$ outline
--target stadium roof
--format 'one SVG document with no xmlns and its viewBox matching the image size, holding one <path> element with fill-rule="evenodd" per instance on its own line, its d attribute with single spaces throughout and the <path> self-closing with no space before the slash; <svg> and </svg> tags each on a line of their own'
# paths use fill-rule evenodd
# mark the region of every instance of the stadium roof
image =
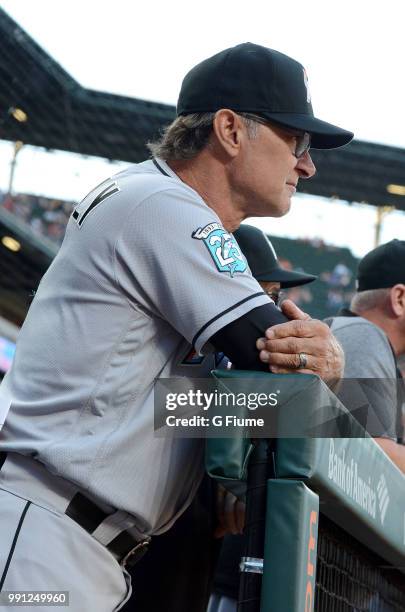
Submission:
<svg viewBox="0 0 405 612">
<path fill-rule="evenodd" d="M 174 118 L 176 110 L 173 106 L 86 89 L 75 80 L 0 8 L 0 107 L 4 110 L 0 122 L 0 138 L 12 141 L 19 140 L 30 145 L 131 162 L 141 161 L 148 155 L 144 143 L 158 135 L 161 128 Z M 348 147 L 331 151 L 313 151 L 313 158 L 318 170 L 317 175 L 309 182 L 301 181 L 298 188 L 303 192 L 328 197 L 336 197 L 351 202 L 364 202 L 377 206 L 392 206 L 405 211 L 405 197 L 387 192 L 387 185 L 405 185 L 405 149 L 358 141 L 354 141 Z"/>
<path fill-rule="evenodd" d="M 74 79 L 15 22 L 0 7 L 0 140 L 19 141 L 30 145 L 123 161 L 136 162 L 143 160 L 148 154 L 144 143 L 155 138 L 163 127 L 175 117 L 175 110 L 173 106 L 86 89 Z M 317 175 L 309 181 L 301 181 L 298 186 L 301 192 L 328 197 L 337 197 L 350 202 L 366 202 L 373 205 L 392 206 L 405 211 L 405 197 L 386 192 L 388 184 L 405 185 L 405 150 L 398 148 L 357 141 L 344 148 L 328 152 L 316 151 L 311 152 L 318 170 Z M 20 242 L 21 250 L 15 254 L 0 244 L 0 315 L 19 325 L 23 321 L 32 296 L 58 248 L 43 237 L 36 237 L 17 219 L 0 208 L 0 232 Z"/>
</svg>

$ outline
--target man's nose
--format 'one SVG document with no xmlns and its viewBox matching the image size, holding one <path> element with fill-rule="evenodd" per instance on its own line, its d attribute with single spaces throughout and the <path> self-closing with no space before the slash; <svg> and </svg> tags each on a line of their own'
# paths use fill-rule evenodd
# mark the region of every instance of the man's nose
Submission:
<svg viewBox="0 0 405 612">
<path fill-rule="evenodd" d="M 315 175 L 316 171 L 316 168 L 310 155 L 309 151 L 306 151 L 298 160 L 296 168 L 299 174 L 300 178 L 308 179 Z"/>
</svg>

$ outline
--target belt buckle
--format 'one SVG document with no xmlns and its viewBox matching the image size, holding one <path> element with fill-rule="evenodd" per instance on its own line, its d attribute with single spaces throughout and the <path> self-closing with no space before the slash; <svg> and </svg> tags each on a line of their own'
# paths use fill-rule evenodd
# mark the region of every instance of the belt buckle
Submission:
<svg viewBox="0 0 405 612">
<path fill-rule="evenodd" d="M 120 565 L 124 568 L 131 567 L 139 561 L 144 555 L 147 552 L 150 541 L 150 539 L 146 539 L 139 542 L 124 556 L 120 562 Z"/>
</svg>

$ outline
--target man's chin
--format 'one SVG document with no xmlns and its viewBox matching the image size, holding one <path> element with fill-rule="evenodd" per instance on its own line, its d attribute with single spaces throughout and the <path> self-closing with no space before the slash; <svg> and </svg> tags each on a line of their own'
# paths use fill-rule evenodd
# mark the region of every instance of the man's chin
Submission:
<svg viewBox="0 0 405 612">
<path fill-rule="evenodd" d="M 276 211 L 272 216 L 275 217 L 280 217 L 284 216 L 290 211 L 291 205 L 291 198 L 288 198 Z"/>
<path fill-rule="evenodd" d="M 243 218 L 256 217 L 271 217 L 276 218 L 284 216 L 288 213 L 291 207 L 291 198 L 286 198 L 283 202 L 279 202 L 275 205 L 273 200 L 271 203 L 263 201 L 261 205 L 255 210 L 249 210 L 248 214 Z"/>
</svg>

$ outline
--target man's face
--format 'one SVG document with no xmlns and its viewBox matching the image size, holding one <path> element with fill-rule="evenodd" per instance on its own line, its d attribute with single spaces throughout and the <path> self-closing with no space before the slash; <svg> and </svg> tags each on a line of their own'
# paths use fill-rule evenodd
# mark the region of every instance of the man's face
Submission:
<svg viewBox="0 0 405 612">
<path fill-rule="evenodd" d="M 281 284 L 279 282 L 267 281 L 258 281 L 264 292 L 268 294 L 269 296 L 275 303 L 277 306 L 281 288 Z"/>
<path fill-rule="evenodd" d="M 294 154 L 297 141 L 297 133 L 270 124 L 266 125 L 258 124 L 257 137 L 247 139 L 238 161 L 236 177 L 237 186 L 245 202 L 246 216 L 266 216 L 279 217 L 284 215 L 289 211 L 292 197 L 295 193 L 298 180 L 312 177 L 316 170 L 308 151 L 301 157 L 297 159 Z"/>
</svg>

